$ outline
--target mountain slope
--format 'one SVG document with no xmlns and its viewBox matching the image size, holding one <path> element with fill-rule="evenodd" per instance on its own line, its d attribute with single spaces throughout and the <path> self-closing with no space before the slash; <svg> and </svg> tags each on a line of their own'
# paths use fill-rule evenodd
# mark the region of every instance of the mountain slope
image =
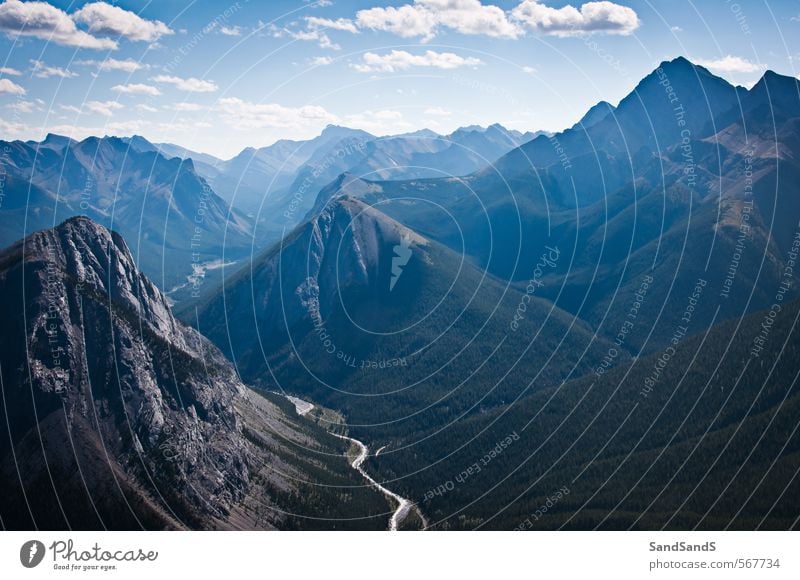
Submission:
<svg viewBox="0 0 800 580">
<path fill-rule="evenodd" d="M 128 143 L 131 148 L 142 152 L 153 151 L 161 153 L 164 157 L 169 158 L 177 157 L 184 160 L 190 159 L 198 174 L 210 181 L 219 173 L 218 167 L 224 163 L 224 161 L 212 155 L 191 150 L 181 146 L 169 143 L 152 143 L 143 137 L 135 135 L 129 138 L 122 138 L 124 142 Z"/>
<path fill-rule="evenodd" d="M 320 149 L 298 173 L 294 181 L 285 194 L 284 207 L 294 200 L 292 215 L 297 221 L 308 212 L 319 198 L 318 192 L 324 189 L 342 173 L 349 173 L 362 179 L 396 181 L 423 178 L 466 175 L 491 164 L 504 154 L 532 138 L 532 134 L 509 130 L 498 124 L 485 128 L 477 126 L 463 127 L 444 137 L 428 131 L 370 139 L 345 139 L 339 142 L 330 150 Z"/>
<path fill-rule="evenodd" d="M 312 422 L 292 415 L 284 402 L 252 394 L 240 381 L 230 364 L 210 342 L 173 318 L 165 297 L 137 268 L 122 237 L 85 218 L 72 218 L 54 229 L 37 232 L 0 253 L 0 285 L 4 298 L 0 314 L 0 359 L 4 397 L 1 410 L 8 423 L 0 435 L 0 512 L 6 529 L 46 529 L 303 528 L 325 526 L 385 527 L 389 507 L 378 492 L 364 486 L 362 479 L 346 463 L 343 443 Z"/>
<path fill-rule="evenodd" d="M 376 209 L 349 198 L 340 198 L 293 231 L 282 243 L 270 248 L 193 309 L 181 313 L 234 361 L 244 379 L 270 389 L 280 388 L 343 411 L 356 437 L 369 441 L 405 436 L 429 425 L 442 425 L 458 416 L 503 404 L 533 382 L 536 388 L 554 384 L 571 374 L 582 375 L 598 362 L 609 343 L 594 338 L 585 324 L 538 298 L 534 283 L 530 292 L 517 292 L 476 268 L 453 251 L 392 220 Z M 558 248 L 542 249 L 544 269 L 560 259 Z"/>
<path fill-rule="evenodd" d="M 419 433 L 413 447 L 400 440 L 371 462 L 368 467 L 394 483 L 396 489 L 419 502 L 434 529 L 629 529 L 712 530 L 797 529 L 800 510 L 800 432 L 797 419 L 800 408 L 800 385 L 798 381 L 800 302 L 785 303 L 776 317 L 767 310 L 715 326 L 705 333 L 681 340 L 675 347 L 627 362 L 599 377 L 591 375 L 524 397 L 508 407 L 467 418 L 443 432 Z M 462 471 L 477 462 L 480 470 L 465 478 Z M 774 319 L 765 340 L 763 323 Z M 416 471 L 420 462 L 428 468 Z"/>
</svg>

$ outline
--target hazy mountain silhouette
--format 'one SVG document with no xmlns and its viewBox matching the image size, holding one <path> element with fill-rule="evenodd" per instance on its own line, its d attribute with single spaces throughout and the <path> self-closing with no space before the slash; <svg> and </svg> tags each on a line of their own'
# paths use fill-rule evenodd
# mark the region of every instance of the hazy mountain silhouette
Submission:
<svg viewBox="0 0 800 580">
<path fill-rule="evenodd" d="M 154 149 L 144 151 L 139 137 L 135 143 L 115 137 L 91 137 L 79 142 L 50 135 L 41 145 L 16 141 L 2 144 L 9 149 L 0 243 L 5 246 L 36 230 L 51 227 L 74 215 L 86 215 L 98 222 L 118 230 L 125 236 L 140 267 L 165 290 L 184 282 L 200 264 L 224 259 L 231 260 L 247 255 L 253 244 L 253 223 L 240 212 L 229 207 L 196 172 L 192 160 L 166 157 Z"/>
</svg>

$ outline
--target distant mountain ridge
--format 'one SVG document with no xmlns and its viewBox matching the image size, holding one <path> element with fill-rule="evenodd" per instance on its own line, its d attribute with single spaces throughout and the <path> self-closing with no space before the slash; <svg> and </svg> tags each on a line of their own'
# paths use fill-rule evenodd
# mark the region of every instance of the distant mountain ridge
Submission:
<svg viewBox="0 0 800 580">
<path fill-rule="evenodd" d="M 468 126 L 444 137 L 428 131 L 380 139 L 363 131 L 334 126 L 327 127 L 318 137 L 307 141 L 282 140 L 262 149 L 248 148 L 228 161 L 167 143 L 154 144 L 143 137 L 92 137 L 79 141 L 50 133 L 42 142 L 9 142 L 9 174 L 0 245 L 7 245 L 33 231 L 49 227 L 73 215 L 84 214 L 121 231 L 129 241 L 140 265 L 173 299 L 186 300 L 200 287 L 219 279 L 217 264 L 232 263 L 275 239 L 301 221 L 316 200 L 318 192 L 344 170 L 395 179 L 445 173 L 469 173 L 533 136 L 494 125 L 486 128 Z"/>
<path fill-rule="evenodd" d="M 514 148 L 539 135 L 539 133 L 522 133 L 496 124 L 486 127 L 473 126 L 461 128 L 448 135 L 441 135 L 429 130 L 378 138 L 368 132 L 330 125 L 318 137 L 305 141 L 281 140 L 267 147 L 247 148 L 229 160 L 218 160 L 171 145 L 158 145 L 162 152 L 194 159 L 197 169 L 226 201 L 253 216 L 259 214 L 261 227 L 277 230 L 296 225 L 313 203 L 319 190 L 345 171 L 371 179 L 403 179 L 467 174 L 487 165 Z M 288 219 L 285 210 L 296 205 Z"/>
<path fill-rule="evenodd" d="M 5 246 L 34 231 L 52 227 L 70 216 L 87 215 L 96 221 L 120 230 L 129 242 L 140 267 L 165 290 L 181 283 L 203 263 L 228 257 L 234 259 L 247 255 L 253 243 L 253 222 L 243 214 L 232 208 L 212 190 L 204 178 L 199 175 L 190 159 L 168 158 L 153 148 L 146 150 L 140 137 L 134 141 L 113 137 L 90 137 L 79 142 L 50 134 L 41 144 L 17 141 L 1 143 L 8 149 L 5 168 L 8 175 L 0 229 L 0 245 Z"/>
</svg>

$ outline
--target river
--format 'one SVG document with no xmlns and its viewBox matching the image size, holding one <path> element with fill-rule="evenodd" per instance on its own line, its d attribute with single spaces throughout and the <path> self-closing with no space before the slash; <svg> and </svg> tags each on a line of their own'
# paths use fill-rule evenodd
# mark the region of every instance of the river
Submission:
<svg viewBox="0 0 800 580">
<path fill-rule="evenodd" d="M 390 518 L 389 527 L 390 531 L 397 531 L 399 525 L 408 515 L 412 509 L 416 512 L 422 523 L 423 528 L 427 526 L 427 521 L 417 506 L 405 498 L 388 489 L 379 483 L 364 470 L 363 464 L 369 454 L 368 447 L 362 442 L 352 437 L 331 433 L 335 436 L 349 441 L 357 446 L 359 450 L 357 457 L 352 461 L 351 466 L 355 469 L 377 489 L 386 496 L 398 504 L 397 508 Z"/>
<path fill-rule="evenodd" d="M 364 470 L 363 464 L 369 455 L 369 449 L 363 442 L 348 436 L 330 433 L 338 438 L 347 440 L 356 445 L 358 449 L 358 454 L 350 465 L 361 474 L 369 483 L 392 501 L 396 502 L 398 507 L 393 513 L 389 522 L 389 531 L 397 531 L 399 526 L 408 515 L 412 509 L 416 512 L 424 529 L 428 525 L 427 521 L 419 508 L 409 500 L 390 490 L 379 483 Z M 313 404 L 298 398 L 282 394 L 295 405 L 296 412 L 301 416 L 306 414 L 314 408 Z M 379 448 L 378 453 L 386 447 Z"/>
</svg>

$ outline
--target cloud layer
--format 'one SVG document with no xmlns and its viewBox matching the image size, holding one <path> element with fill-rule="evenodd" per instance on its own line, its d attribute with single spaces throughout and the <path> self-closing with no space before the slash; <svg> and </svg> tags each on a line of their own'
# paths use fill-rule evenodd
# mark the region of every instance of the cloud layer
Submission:
<svg viewBox="0 0 800 580">
<path fill-rule="evenodd" d="M 417 0 L 412 4 L 397 7 L 378 7 L 357 11 L 356 22 L 359 27 L 392 32 L 403 37 L 421 37 L 425 39 L 433 38 L 442 27 L 464 34 L 497 37 L 515 38 L 521 35 L 523 31 L 518 25 L 510 20 L 508 14 L 497 6 L 483 4 L 478 0 Z"/>
<path fill-rule="evenodd" d="M 336 118 L 321 106 L 309 105 L 294 108 L 272 103 L 252 103 L 233 97 L 219 99 L 221 115 L 226 122 L 233 127 L 240 130 L 248 130 L 260 128 L 274 128 L 299 129 L 335 122 Z"/>
<path fill-rule="evenodd" d="M 195 78 L 183 78 L 175 76 L 165 75 L 158 75 L 151 78 L 153 82 L 173 85 L 181 90 L 189 92 L 214 92 L 220 88 L 213 82 Z"/>
<path fill-rule="evenodd" d="M 18 95 L 23 95 L 27 93 L 24 88 L 8 79 L 4 79 L 0 79 L 0 93 Z"/>
<path fill-rule="evenodd" d="M 422 67 L 444 69 L 453 69 L 466 66 L 475 66 L 483 64 L 481 60 L 471 57 L 463 57 L 450 52 L 437 52 L 430 50 L 420 55 L 415 55 L 403 50 L 394 50 L 382 55 L 372 52 L 368 52 L 363 55 L 362 62 L 352 66 L 360 72 L 394 72 L 415 67 Z"/>
<path fill-rule="evenodd" d="M 573 36 L 592 33 L 627 35 L 635 31 L 641 24 L 634 9 L 607 1 L 588 2 L 577 8 L 569 4 L 559 9 L 546 6 L 538 0 L 523 0 L 512 12 L 513 17 L 532 30 L 541 33 L 559 36 Z"/>
<path fill-rule="evenodd" d="M 467 35 L 479 35 L 497 38 L 519 38 L 528 30 L 543 34 L 562 36 L 598 33 L 625 35 L 630 34 L 639 27 L 640 22 L 635 10 L 606 0 L 583 3 L 579 8 L 571 5 L 555 8 L 545 5 L 539 0 L 523 0 L 512 10 L 506 11 L 497 6 L 483 3 L 479 0 L 414 0 L 413 4 L 371 8 L 359 10 L 353 19 L 341 18 L 334 20 L 312 17 L 306 18 L 307 30 L 291 34 L 300 35 L 324 34 L 322 30 L 336 30 L 356 33 L 363 29 L 389 32 L 405 38 L 420 38 L 424 41 L 430 40 L 442 31 L 448 30 Z"/>
<path fill-rule="evenodd" d="M 708 60 L 702 59 L 694 59 L 695 64 L 705 67 L 715 72 L 722 73 L 754 73 L 764 71 L 766 66 L 753 62 L 741 57 L 728 55 L 721 58 Z"/>
<path fill-rule="evenodd" d="M 67 46 L 95 49 L 118 49 L 118 42 L 110 38 L 94 36 L 96 34 L 124 37 L 134 41 L 153 41 L 164 35 L 173 33 L 163 22 L 143 19 L 134 13 L 103 2 L 90 3 L 71 15 L 49 3 L 40 1 L 22 2 L 18 0 L 7 0 L 0 5 L 0 30 L 13 37 L 33 37 Z M 87 25 L 89 32 L 78 28 L 77 22 Z"/>
<path fill-rule="evenodd" d="M 152 96 L 158 96 L 162 94 L 160 90 L 155 86 L 139 83 L 130 83 L 128 84 L 122 84 L 113 86 L 112 89 L 117 92 L 125 94 L 138 94 Z"/>
<path fill-rule="evenodd" d="M 88 25 L 90 31 L 99 34 L 125 37 L 134 41 L 154 42 L 162 36 L 174 33 L 163 22 L 146 20 L 134 13 L 103 2 L 95 2 L 86 5 L 72 15 L 74 20 Z"/>
<path fill-rule="evenodd" d="M 95 60 L 75 61 L 79 65 L 94 66 L 100 71 L 104 71 L 117 70 L 131 73 L 146 67 L 142 63 L 132 59 L 119 60 L 112 58 L 108 58 L 101 61 Z"/>
</svg>

